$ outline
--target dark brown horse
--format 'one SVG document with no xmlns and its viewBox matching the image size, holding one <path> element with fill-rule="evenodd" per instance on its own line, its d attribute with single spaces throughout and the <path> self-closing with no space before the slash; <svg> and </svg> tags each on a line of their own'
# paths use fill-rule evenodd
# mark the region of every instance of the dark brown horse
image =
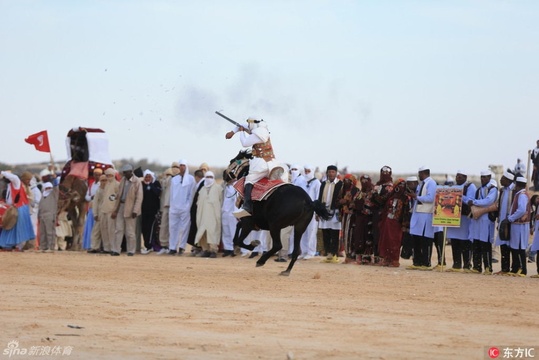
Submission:
<svg viewBox="0 0 539 360">
<path fill-rule="evenodd" d="M 264 253 L 256 263 L 257 267 L 264 265 L 268 259 L 282 249 L 281 230 L 289 226 L 294 226 L 294 248 L 291 260 L 286 270 L 280 273 L 285 276 L 289 275 L 301 251 L 300 245 L 301 237 L 306 230 L 315 212 L 321 219 L 328 219 L 330 215 L 324 204 L 318 201 L 312 201 L 308 194 L 300 187 L 290 184 L 280 186 L 269 195 L 266 200 L 258 201 L 253 201 L 253 212 L 252 216 L 243 217 L 238 223 L 238 227 L 234 239 L 234 245 L 250 250 L 254 249 L 259 243 L 244 244 L 244 241 L 251 231 L 256 229 L 269 230 L 274 245 L 268 252 Z M 238 179 L 248 174 L 248 160 L 251 156 L 249 152 L 241 151 L 232 161 L 224 173 L 224 179 Z"/>
</svg>

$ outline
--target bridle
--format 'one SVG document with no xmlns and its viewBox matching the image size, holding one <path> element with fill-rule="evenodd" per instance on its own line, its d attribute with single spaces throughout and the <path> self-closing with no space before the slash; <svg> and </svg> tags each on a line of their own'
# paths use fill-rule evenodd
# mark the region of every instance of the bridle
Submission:
<svg viewBox="0 0 539 360">
<path fill-rule="evenodd" d="M 243 158 L 241 159 L 236 159 L 231 162 L 225 171 L 229 179 L 236 180 L 243 176 L 242 174 L 246 168 L 247 167 L 249 166 L 249 159 L 247 158 Z"/>
</svg>

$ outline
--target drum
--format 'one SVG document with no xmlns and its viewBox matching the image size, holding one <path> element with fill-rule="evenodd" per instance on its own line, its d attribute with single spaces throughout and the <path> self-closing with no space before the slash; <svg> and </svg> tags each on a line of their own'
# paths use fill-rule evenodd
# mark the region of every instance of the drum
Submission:
<svg viewBox="0 0 539 360">
<path fill-rule="evenodd" d="M 17 210 L 14 206 L 10 205 L 3 201 L 0 201 L 0 227 L 5 230 L 9 230 L 13 228 L 17 222 L 17 218 L 18 214 Z"/>
</svg>

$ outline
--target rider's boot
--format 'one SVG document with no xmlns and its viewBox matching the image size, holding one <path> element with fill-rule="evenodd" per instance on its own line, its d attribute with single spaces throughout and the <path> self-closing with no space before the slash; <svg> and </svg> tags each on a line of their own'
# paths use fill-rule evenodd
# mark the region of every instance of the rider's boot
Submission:
<svg viewBox="0 0 539 360">
<path fill-rule="evenodd" d="M 243 203 L 242 208 L 238 210 L 233 213 L 236 218 L 241 218 L 247 216 L 251 216 L 252 214 L 252 204 L 251 195 L 253 187 L 253 184 L 249 183 L 244 185 L 244 191 L 244 196 L 243 194 L 244 199 Z"/>
</svg>

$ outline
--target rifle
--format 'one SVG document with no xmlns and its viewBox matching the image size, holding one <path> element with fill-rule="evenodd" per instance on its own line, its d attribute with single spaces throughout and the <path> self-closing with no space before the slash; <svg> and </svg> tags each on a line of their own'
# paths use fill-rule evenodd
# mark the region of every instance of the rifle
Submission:
<svg viewBox="0 0 539 360">
<path fill-rule="evenodd" d="M 215 113 L 231 123 L 239 127 L 239 128 L 243 128 L 248 134 L 251 134 L 250 130 L 246 128 L 242 125 L 228 117 L 218 111 L 215 111 Z"/>
</svg>

